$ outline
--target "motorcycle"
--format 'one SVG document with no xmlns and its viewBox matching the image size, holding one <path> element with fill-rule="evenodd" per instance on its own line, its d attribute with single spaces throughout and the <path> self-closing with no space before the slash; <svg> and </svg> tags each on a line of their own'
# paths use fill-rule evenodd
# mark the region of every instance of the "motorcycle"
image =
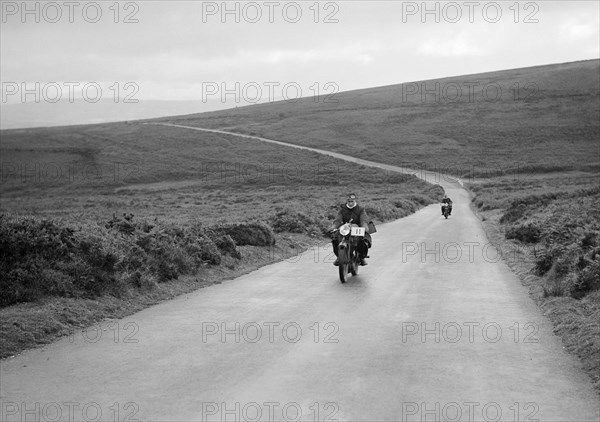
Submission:
<svg viewBox="0 0 600 422">
<path fill-rule="evenodd" d="M 365 235 L 365 228 L 349 222 L 342 225 L 333 232 L 338 231 L 342 238 L 338 246 L 339 276 L 341 283 L 346 283 L 349 274 L 356 276 L 360 265 L 360 257 L 357 248 L 358 244 Z"/>
<path fill-rule="evenodd" d="M 450 214 L 450 204 L 446 203 L 443 203 L 442 206 L 442 210 L 443 216 L 444 216 L 446 220 Z"/>
</svg>

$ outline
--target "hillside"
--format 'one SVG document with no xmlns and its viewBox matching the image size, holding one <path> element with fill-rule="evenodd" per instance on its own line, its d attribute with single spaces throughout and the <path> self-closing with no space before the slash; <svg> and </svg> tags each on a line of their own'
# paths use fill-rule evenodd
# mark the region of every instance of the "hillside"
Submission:
<svg viewBox="0 0 600 422">
<path fill-rule="evenodd" d="M 600 163 L 599 145 L 600 133 L 600 60 L 535 67 L 409 83 L 341 93 L 329 97 L 305 98 L 297 102 L 278 102 L 197 115 L 190 115 L 158 120 L 194 126 L 228 129 L 298 144 L 337 151 L 376 161 L 436 169 L 465 177 L 495 175 L 502 173 L 549 171 L 570 169 L 597 170 Z"/>
</svg>

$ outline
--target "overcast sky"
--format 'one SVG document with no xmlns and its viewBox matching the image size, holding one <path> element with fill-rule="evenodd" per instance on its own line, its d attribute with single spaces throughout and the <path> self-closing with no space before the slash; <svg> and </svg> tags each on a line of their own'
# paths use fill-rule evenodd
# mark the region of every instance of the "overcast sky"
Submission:
<svg viewBox="0 0 600 422">
<path fill-rule="evenodd" d="M 57 86 L 61 87 L 63 99 L 86 83 L 94 82 L 103 87 L 103 99 L 114 95 L 118 86 L 120 95 L 138 99 L 197 100 L 218 98 L 225 87 L 242 95 L 263 101 L 269 96 L 281 98 L 283 86 L 288 83 L 288 98 L 300 90 L 303 96 L 311 96 L 318 88 L 321 93 L 379 86 L 426 79 L 537 65 L 599 58 L 599 1 L 574 1 L 426 2 L 429 14 L 423 14 L 423 2 L 381 1 L 271 1 L 243 2 L 169 1 L 27 2 L 2 0 L 1 75 L 4 104 L 21 100 L 17 89 L 37 83 L 50 99 L 56 98 Z M 234 94 L 226 96 L 232 102 Z"/>
</svg>

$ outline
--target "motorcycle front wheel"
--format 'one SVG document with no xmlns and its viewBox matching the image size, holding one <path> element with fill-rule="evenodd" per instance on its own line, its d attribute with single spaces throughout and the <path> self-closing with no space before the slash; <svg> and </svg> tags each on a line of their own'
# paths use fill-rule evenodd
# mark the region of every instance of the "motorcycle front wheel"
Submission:
<svg viewBox="0 0 600 422">
<path fill-rule="evenodd" d="M 341 283 L 345 283 L 347 279 L 348 269 L 348 263 L 343 263 L 345 264 L 340 264 L 338 268 L 339 270 L 339 276 Z"/>
<path fill-rule="evenodd" d="M 358 274 L 358 270 L 359 266 L 358 257 L 356 256 L 352 261 L 350 264 L 350 273 L 353 275 L 351 276 L 355 276 Z"/>
</svg>

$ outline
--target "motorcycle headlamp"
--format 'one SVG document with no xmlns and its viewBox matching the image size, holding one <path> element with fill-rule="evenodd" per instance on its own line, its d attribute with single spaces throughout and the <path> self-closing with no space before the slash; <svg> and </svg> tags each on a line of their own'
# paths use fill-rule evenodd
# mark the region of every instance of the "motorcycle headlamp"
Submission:
<svg viewBox="0 0 600 422">
<path fill-rule="evenodd" d="M 351 230 L 351 228 L 349 224 L 345 224 L 341 226 L 340 225 L 339 231 L 342 236 L 345 236 L 349 234 Z"/>
</svg>

